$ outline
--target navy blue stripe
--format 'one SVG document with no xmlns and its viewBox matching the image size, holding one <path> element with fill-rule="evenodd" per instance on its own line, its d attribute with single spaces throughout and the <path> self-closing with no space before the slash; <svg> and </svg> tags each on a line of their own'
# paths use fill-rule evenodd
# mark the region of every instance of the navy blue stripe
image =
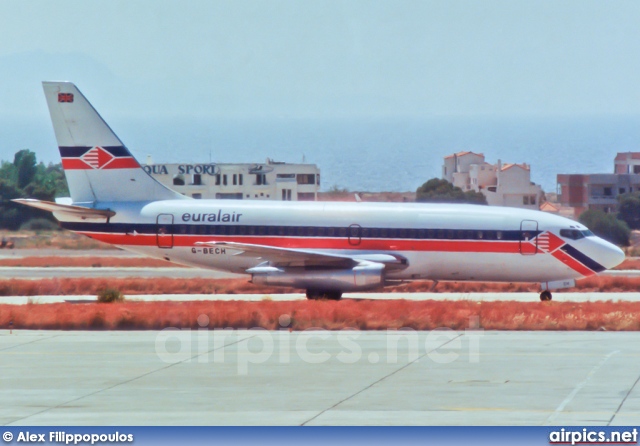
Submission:
<svg viewBox="0 0 640 446">
<path fill-rule="evenodd" d="M 561 249 L 569 255 L 590 269 L 598 273 L 607 269 L 601 265 L 569 244 L 565 244 Z"/>
<path fill-rule="evenodd" d="M 94 147 L 67 147 L 61 146 L 59 148 L 61 157 L 68 158 L 78 158 L 85 154 L 88 151 Z M 102 148 L 116 157 L 126 157 L 132 156 L 126 147 L 122 146 L 108 146 Z"/>
<path fill-rule="evenodd" d="M 364 227 L 360 229 L 359 233 L 351 233 L 350 228 L 342 227 L 288 226 L 247 225 L 229 224 L 175 224 L 163 225 L 169 234 L 184 235 L 226 235 L 271 236 L 324 237 L 338 238 L 357 237 L 364 239 L 403 239 L 454 240 L 505 241 L 518 241 L 521 233 L 519 230 L 509 231 L 502 231 L 502 237 L 498 240 L 497 231 L 477 230 L 457 230 L 414 228 L 372 228 Z M 157 224 L 96 223 L 78 222 L 62 222 L 60 226 L 69 230 L 83 232 L 124 233 L 156 234 Z M 480 231 L 484 238 L 477 238 Z"/>
</svg>

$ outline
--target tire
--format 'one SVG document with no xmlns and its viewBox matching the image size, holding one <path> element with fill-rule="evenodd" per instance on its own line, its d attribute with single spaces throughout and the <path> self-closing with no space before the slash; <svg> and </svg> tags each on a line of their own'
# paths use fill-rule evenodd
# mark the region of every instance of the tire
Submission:
<svg viewBox="0 0 640 446">
<path fill-rule="evenodd" d="M 307 299 L 312 300 L 326 299 L 327 300 L 340 300 L 342 296 L 342 291 L 318 290 L 314 290 L 308 289 L 310 290 L 306 290 L 306 295 Z"/>
<path fill-rule="evenodd" d="M 540 293 L 540 300 L 543 301 L 551 301 L 552 299 L 552 295 L 550 291 L 546 290 Z"/>
</svg>

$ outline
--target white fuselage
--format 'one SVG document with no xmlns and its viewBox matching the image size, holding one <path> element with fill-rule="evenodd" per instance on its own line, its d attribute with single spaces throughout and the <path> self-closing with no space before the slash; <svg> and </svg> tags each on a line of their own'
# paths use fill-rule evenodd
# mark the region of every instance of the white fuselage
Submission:
<svg viewBox="0 0 640 446">
<path fill-rule="evenodd" d="M 560 236 L 560 230 L 586 231 L 585 227 L 569 219 L 537 211 L 476 205 L 400 203 L 275 202 L 235 200 L 164 200 L 149 203 L 131 202 L 100 203 L 100 208 L 113 210 L 117 214 L 107 223 L 93 223 L 61 217 L 64 227 L 129 250 L 187 265 L 239 273 L 263 263 L 265 259 L 234 255 L 233 249 L 200 247 L 197 242 L 234 242 L 344 255 L 391 253 L 406 259 L 407 268 L 388 271 L 387 279 L 409 279 L 542 282 L 579 278 L 597 273 L 597 264 L 604 269 L 621 262 L 622 250 L 593 235 L 573 240 Z"/>
</svg>

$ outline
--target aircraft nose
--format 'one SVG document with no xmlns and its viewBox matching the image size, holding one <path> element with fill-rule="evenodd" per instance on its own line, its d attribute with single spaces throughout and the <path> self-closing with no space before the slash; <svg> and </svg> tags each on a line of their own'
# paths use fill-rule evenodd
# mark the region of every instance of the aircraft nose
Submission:
<svg viewBox="0 0 640 446">
<path fill-rule="evenodd" d="M 624 261 L 625 257 L 625 253 L 618 247 L 604 240 L 600 239 L 600 245 L 598 251 L 598 262 L 607 269 L 611 269 L 620 264 Z"/>
</svg>

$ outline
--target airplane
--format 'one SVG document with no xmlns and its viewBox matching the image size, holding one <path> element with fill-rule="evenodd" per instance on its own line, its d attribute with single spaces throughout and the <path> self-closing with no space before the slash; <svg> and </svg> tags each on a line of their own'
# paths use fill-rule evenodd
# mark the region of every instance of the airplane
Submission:
<svg viewBox="0 0 640 446">
<path fill-rule="evenodd" d="M 292 202 L 194 199 L 167 188 L 148 174 L 75 85 L 69 82 L 42 82 L 71 196 L 51 202 L 30 199 L 15 199 L 19 203 L 52 212 L 62 228 L 135 252 L 180 264 L 248 275 L 253 284 L 304 289 L 308 299 L 340 299 L 343 293 L 365 291 L 414 280 L 516 282 L 540 283 L 540 300 L 552 300 L 552 290 L 575 286 L 575 279 L 591 276 L 618 265 L 626 258 L 621 249 L 598 237 L 577 221 L 538 211 L 465 204 Z"/>
</svg>

